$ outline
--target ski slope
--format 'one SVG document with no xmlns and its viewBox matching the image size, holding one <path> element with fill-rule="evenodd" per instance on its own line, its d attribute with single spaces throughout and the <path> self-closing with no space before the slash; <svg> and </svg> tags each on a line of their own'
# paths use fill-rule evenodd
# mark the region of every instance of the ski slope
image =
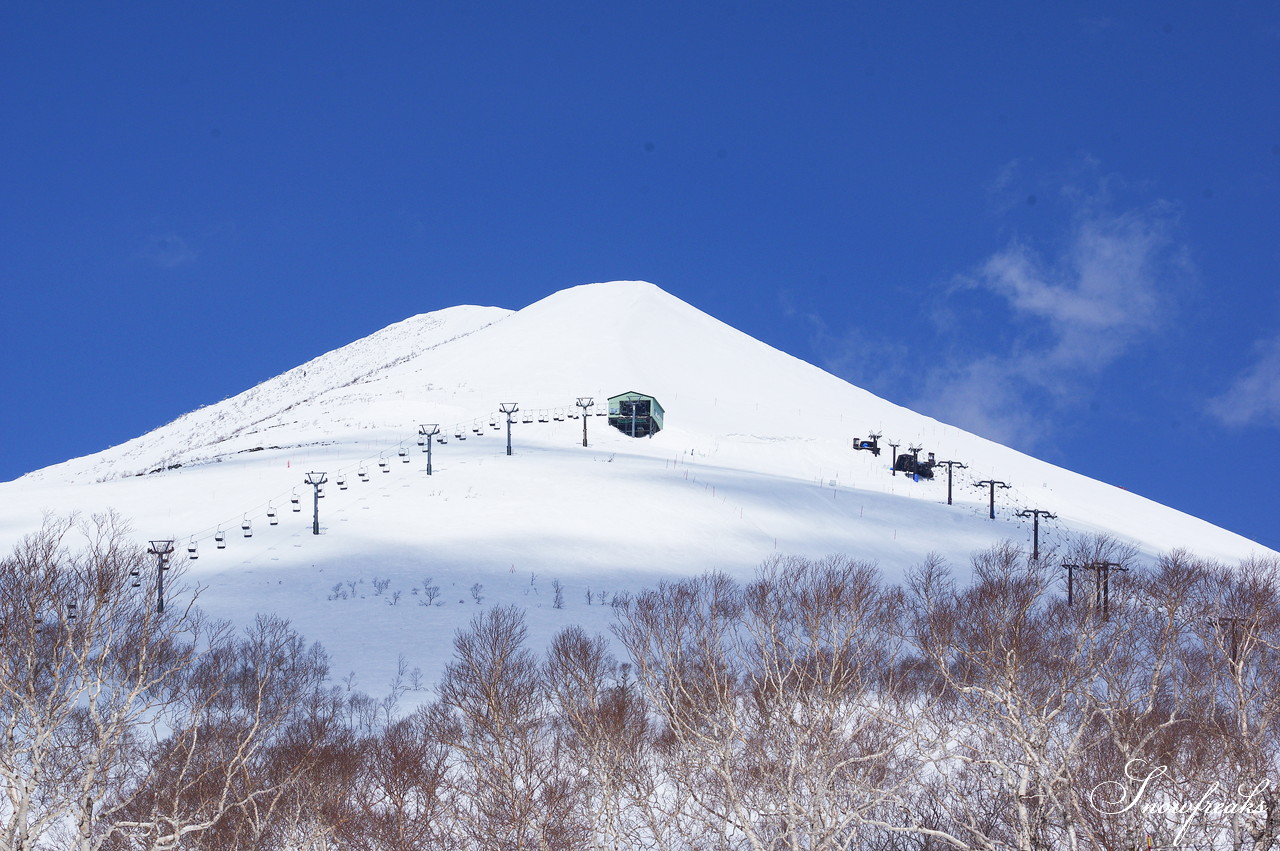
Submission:
<svg viewBox="0 0 1280 851">
<path fill-rule="evenodd" d="M 263 610 L 281 613 L 331 652 L 337 677 L 353 671 L 361 688 L 378 693 L 403 658 L 432 681 L 447 657 L 453 633 L 483 606 L 508 603 L 525 607 L 535 645 L 570 623 L 606 632 L 614 595 L 715 568 L 745 579 L 771 553 L 845 554 L 877 562 L 890 578 L 934 551 L 963 566 L 970 554 L 1006 537 L 1031 546 L 1031 523 L 1012 514 L 1037 507 L 1058 516 L 1041 524 L 1042 547 L 1078 533 L 1107 532 L 1135 544 L 1148 558 L 1178 547 L 1226 561 L 1272 552 L 1252 541 L 1119 488 L 1070 472 L 899 407 L 737 331 L 649 283 L 617 282 L 573 287 L 520 310 L 465 305 L 412 317 L 121 445 L 0 484 L 0 546 L 38 527 L 44 512 L 116 510 L 130 519 L 139 539 L 173 539 L 203 608 L 241 623 Z M 591 395 L 602 412 L 608 396 L 634 390 L 655 396 L 666 409 L 666 428 L 651 438 L 631 439 L 590 415 L 586 448 L 575 399 Z M 932 482 L 891 475 L 888 446 L 879 457 L 851 450 L 851 440 L 872 432 L 966 464 L 953 483 L 955 505 L 947 506 L 945 470 Z M 312 535 L 312 489 L 302 481 L 308 471 L 325 471 L 329 480 L 319 505 L 322 535 Z M 432 444 L 432 476 L 417 440 L 421 423 L 438 423 L 447 442 Z M 518 403 L 509 457 L 500 402 Z M 988 478 L 1010 484 L 996 494 L 997 519 L 988 520 Z M 553 608 L 553 582 L 563 588 L 563 608 Z M 440 597 L 426 606 L 425 585 L 437 585 Z M 184 559 L 192 543 L 199 558 Z"/>
</svg>

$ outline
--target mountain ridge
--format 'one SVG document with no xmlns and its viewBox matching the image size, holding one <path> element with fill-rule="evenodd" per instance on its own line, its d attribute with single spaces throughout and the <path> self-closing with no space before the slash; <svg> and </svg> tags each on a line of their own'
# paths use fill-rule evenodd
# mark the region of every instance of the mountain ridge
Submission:
<svg viewBox="0 0 1280 851">
<path fill-rule="evenodd" d="M 527 612 L 535 645 L 568 623 L 607 632 L 611 613 L 599 603 L 670 578 L 718 570 L 743 579 L 774 553 L 819 557 L 839 552 L 877 564 L 890 580 L 932 554 L 964 566 L 973 553 L 1008 540 L 1031 551 L 1032 527 L 1017 510 L 1043 509 L 1039 545 L 1048 554 L 1080 535 L 1107 534 L 1134 546 L 1147 561 L 1178 547 L 1228 562 L 1272 552 L 1233 532 L 902 408 L 726 325 L 650 284 L 623 282 L 570 288 L 519 310 L 463 306 L 411 317 L 127 443 L 0 485 L 0 546 L 8 547 L 41 524 L 44 514 L 116 510 L 131 521 L 139 540 L 173 539 L 189 581 L 201 587 L 200 605 L 216 616 L 247 623 L 259 610 L 281 613 L 335 654 L 335 671 L 356 670 L 377 684 L 393 675 L 397 654 L 433 675 L 452 636 L 482 603 L 514 605 Z M 594 414 L 585 421 L 575 418 L 577 397 L 593 396 L 597 415 L 610 395 L 633 390 L 654 395 L 666 409 L 665 427 L 651 438 L 631 439 Z M 890 440 L 969 465 L 954 472 L 954 505 L 946 503 L 947 476 L 921 482 L 890 471 Z M 313 491 L 302 479 L 313 470 L 328 474 L 316 536 L 312 528 Z M 439 423 L 429 476 L 418 426 Z M 884 433 L 880 456 L 851 448 L 870 429 Z M 501 402 L 518 403 L 508 456 Z M 1012 485 L 997 492 L 994 519 L 989 519 L 988 479 Z M 436 585 L 441 599 L 426 607 L 418 591 Z M 551 607 L 551 582 L 563 589 L 564 609 Z"/>
</svg>

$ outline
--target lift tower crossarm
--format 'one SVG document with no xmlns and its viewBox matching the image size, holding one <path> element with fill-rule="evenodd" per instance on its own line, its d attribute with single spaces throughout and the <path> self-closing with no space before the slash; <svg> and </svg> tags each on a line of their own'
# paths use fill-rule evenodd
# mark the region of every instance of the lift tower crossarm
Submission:
<svg viewBox="0 0 1280 851">
<path fill-rule="evenodd" d="M 1041 515 L 1047 519 L 1057 519 L 1055 515 L 1046 510 L 1036 509 L 1028 509 L 1016 512 L 1015 516 L 1020 517 L 1033 517 L 1033 560 L 1039 562 L 1039 557 L 1038 534 L 1039 522 Z"/>
<path fill-rule="evenodd" d="M 998 486 L 1003 489 L 1007 489 L 1011 487 L 1010 485 L 1001 481 L 993 480 L 985 480 L 975 483 L 977 486 L 990 486 L 990 501 L 989 518 L 995 520 L 994 503 L 995 488 Z"/>
<path fill-rule="evenodd" d="M 948 470 L 948 484 L 947 495 L 948 493 L 947 504 L 953 505 L 952 494 L 952 467 L 958 467 L 966 470 L 968 466 L 958 461 L 950 460 L 934 462 L 938 465 L 946 465 Z"/>
</svg>

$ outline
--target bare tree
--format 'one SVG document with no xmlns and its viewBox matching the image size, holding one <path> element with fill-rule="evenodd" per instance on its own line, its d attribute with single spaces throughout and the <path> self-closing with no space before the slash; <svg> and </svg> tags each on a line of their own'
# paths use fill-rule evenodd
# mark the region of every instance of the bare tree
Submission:
<svg viewBox="0 0 1280 851">
<path fill-rule="evenodd" d="M 590 847 L 598 849 L 673 847 L 673 807 L 663 794 L 664 778 L 643 696 L 630 676 L 630 665 L 618 663 L 609 651 L 604 636 L 588 637 L 580 627 L 569 627 L 556 636 L 549 647 L 545 666 L 547 687 L 554 705 L 556 722 L 564 734 L 565 746 L 562 752 L 568 768 L 583 780 L 578 806 L 590 831 Z"/>
<path fill-rule="evenodd" d="M 178 568 L 166 578 L 173 602 L 162 616 L 155 611 L 155 562 L 127 539 L 127 527 L 117 515 L 109 513 L 88 520 L 47 518 L 41 530 L 25 538 L 0 564 L 0 780 L 4 793 L 0 849 L 35 849 L 56 824 L 74 824 L 68 844 L 83 851 L 98 848 L 113 833 L 112 820 L 127 801 L 118 794 L 149 770 L 139 754 L 148 733 L 163 718 L 191 667 L 224 638 L 224 628 L 209 625 L 183 598 Z M 132 586 L 145 575 L 151 587 L 140 592 Z"/>
<path fill-rule="evenodd" d="M 456 787 L 462 802 L 460 813 L 462 833 L 474 847 L 489 849 L 568 849 L 580 847 L 587 832 L 575 807 L 580 780 L 564 771 L 560 739 L 549 722 L 546 695 L 537 658 L 524 644 L 526 630 L 522 613 L 514 607 L 495 607 L 473 618 L 469 627 L 455 635 L 455 660 L 448 665 L 439 688 L 440 702 L 452 722 L 452 746 L 458 758 Z"/>
<path fill-rule="evenodd" d="M 360 742 L 358 768 L 348 792 L 352 817 L 339 833 L 343 848 L 377 851 L 415 851 L 422 848 L 457 847 L 456 800 L 451 777 L 453 755 L 448 743 L 457 736 L 456 726 L 443 707 L 433 703 L 389 724 Z"/>
<path fill-rule="evenodd" d="M 315 729 L 318 713 L 333 711 L 333 702 L 323 694 L 328 671 L 327 657 L 317 645 L 308 647 L 283 619 L 260 615 L 242 636 L 213 645 L 194 664 L 168 698 L 164 717 L 169 734 L 143 750 L 147 772 L 127 787 L 116 810 L 113 830 L 130 835 L 140 847 L 155 851 L 189 847 L 205 832 L 211 847 L 229 847 L 226 833 L 237 834 L 243 815 L 261 807 L 269 812 L 292 784 L 306 777 L 311 752 L 297 735 L 298 729 Z M 325 740 L 319 736 L 310 742 L 313 750 Z M 285 754 L 294 757 L 291 765 L 284 764 Z"/>
<path fill-rule="evenodd" d="M 959 590 L 939 562 L 929 562 L 909 578 L 912 616 L 909 634 L 921 658 L 928 664 L 945 699 L 933 704 L 920 749 L 928 768 L 921 776 L 921 793 L 903 802 L 903 819 L 891 829 L 910 831 L 960 849 L 979 849 L 1080 847 L 1076 773 L 1097 738 L 1102 716 L 1113 709 L 1095 688 L 1107 671 L 1121 662 L 1119 650 L 1131 644 L 1132 617 L 1105 618 L 1093 596 L 1072 607 L 1054 593 L 1056 576 L 1008 542 L 974 556 L 974 584 Z M 1111 604 L 1117 611 L 1131 609 L 1132 588 L 1117 580 L 1111 587 Z M 1087 546 L 1107 548 L 1106 541 L 1089 541 Z"/>
<path fill-rule="evenodd" d="M 676 800 L 688 802 L 682 817 L 684 841 L 728 847 L 849 848 L 856 846 L 863 821 L 908 774 L 900 755 L 912 732 L 907 704 L 897 704 L 889 679 L 899 644 L 892 639 L 897 595 L 882 588 L 874 567 L 838 557 L 819 562 L 779 558 L 766 563 L 756 581 L 744 590 L 723 575 L 713 574 L 639 594 L 623 609 L 615 631 L 635 662 L 638 681 L 651 708 L 664 723 L 659 745 L 665 759 L 667 783 Z"/>
</svg>

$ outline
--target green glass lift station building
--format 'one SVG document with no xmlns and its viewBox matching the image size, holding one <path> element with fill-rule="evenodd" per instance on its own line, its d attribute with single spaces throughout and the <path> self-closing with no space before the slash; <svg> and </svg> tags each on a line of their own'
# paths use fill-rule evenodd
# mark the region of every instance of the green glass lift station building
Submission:
<svg viewBox="0 0 1280 851">
<path fill-rule="evenodd" d="M 608 398 L 608 421 L 611 426 L 632 437 L 648 437 L 661 430 L 663 426 L 664 411 L 660 403 L 654 397 L 636 392 L 627 392 Z"/>
</svg>

